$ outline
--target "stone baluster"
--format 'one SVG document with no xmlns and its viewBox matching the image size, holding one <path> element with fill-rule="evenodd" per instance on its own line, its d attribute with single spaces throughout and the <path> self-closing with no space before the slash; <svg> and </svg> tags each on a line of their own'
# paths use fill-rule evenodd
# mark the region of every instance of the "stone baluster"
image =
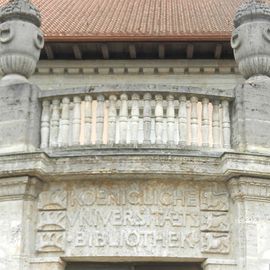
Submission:
<svg viewBox="0 0 270 270">
<path fill-rule="evenodd" d="M 97 98 L 97 104 L 96 121 L 96 144 L 101 144 L 103 143 L 103 139 L 104 121 L 104 101 L 105 99 L 103 95 L 98 95 Z"/>
<path fill-rule="evenodd" d="M 128 97 L 126 94 L 122 94 L 120 97 L 121 102 L 120 109 L 120 116 L 119 120 L 120 132 L 120 144 L 124 144 L 126 143 L 127 135 L 127 131 L 128 113 L 128 102 L 127 104 Z"/>
<path fill-rule="evenodd" d="M 81 99 L 79 96 L 75 96 L 73 99 L 74 106 L 73 111 L 73 119 L 72 123 L 73 135 L 72 144 L 75 145 L 79 145 L 80 143 L 80 138 L 81 120 Z"/>
<path fill-rule="evenodd" d="M 213 147 L 215 148 L 219 148 L 220 146 L 220 127 L 219 110 L 219 104 L 220 104 L 219 100 L 214 100 L 213 103 L 213 112 L 212 121 L 213 139 Z"/>
<path fill-rule="evenodd" d="M 187 141 L 187 102 L 186 97 L 182 95 L 179 99 L 179 136 L 179 144 L 182 145 L 186 145 Z"/>
<path fill-rule="evenodd" d="M 116 105 L 117 97 L 114 95 L 110 95 L 109 99 L 109 103 L 108 120 L 108 142 L 109 144 L 113 144 L 115 143 L 116 135 L 116 122 L 117 112 Z"/>
<path fill-rule="evenodd" d="M 43 149 L 48 148 L 49 144 L 50 125 L 50 101 L 48 100 L 44 100 L 42 103 L 42 109 L 41 126 L 41 148 Z"/>
<path fill-rule="evenodd" d="M 92 126 L 92 98 L 90 95 L 86 95 L 84 101 L 85 99 L 85 110 L 84 121 L 84 143 L 85 145 L 89 145 L 91 144 Z"/>
<path fill-rule="evenodd" d="M 57 147 L 58 145 L 59 126 L 60 114 L 60 103 L 59 99 L 54 99 L 52 102 L 52 109 L 51 124 L 50 141 L 50 146 L 53 147 Z"/>
<path fill-rule="evenodd" d="M 147 93 L 143 96 L 144 101 L 143 116 L 143 120 L 144 138 L 144 143 L 146 144 L 150 144 L 151 142 L 151 137 L 150 139 L 151 133 L 151 114 L 152 110 L 151 105 L 151 98 L 152 98 L 151 94 Z"/>
<path fill-rule="evenodd" d="M 139 100 L 140 98 L 138 94 L 133 94 L 132 97 L 131 114 L 131 143 L 136 144 L 138 143 L 138 136 L 139 118 Z"/>
<path fill-rule="evenodd" d="M 223 100 L 222 103 L 222 120 L 223 138 L 223 147 L 227 149 L 231 148 L 230 140 L 231 138 L 230 122 L 229 105 L 229 101 L 225 100 Z"/>
<path fill-rule="evenodd" d="M 193 146 L 197 146 L 198 144 L 198 98 L 194 96 L 190 98 L 191 106 L 191 145 Z"/>
<path fill-rule="evenodd" d="M 173 95 L 168 95 L 167 98 L 167 130 L 168 144 L 172 145 L 173 143 L 174 145 L 174 139 L 175 135 L 174 131 L 175 119 L 175 112 L 174 103 L 174 99 Z"/>
<path fill-rule="evenodd" d="M 68 97 L 64 97 L 62 100 L 61 109 L 62 109 L 61 114 L 60 128 L 59 135 L 59 146 L 68 146 L 69 140 L 69 136 L 68 138 L 69 132 L 69 106 L 70 100 Z"/>
<path fill-rule="evenodd" d="M 69 142 L 69 146 L 73 145 L 72 144 L 73 138 L 73 127 L 72 129 L 73 123 L 73 110 L 74 106 L 73 102 L 70 102 L 69 107 L 69 125 L 70 127 L 68 137 Z"/>
<path fill-rule="evenodd" d="M 202 101 L 202 146 L 204 147 L 208 147 L 209 145 L 209 99 L 207 98 L 203 98 Z"/>
<path fill-rule="evenodd" d="M 162 137 L 163 139 L 163 99 L 162 95 L 157 95 L 155 96 L 156 102 L 155 112 L 156 122 L 156 144 L 162 144 L 163 142 Z"/>
</svg>

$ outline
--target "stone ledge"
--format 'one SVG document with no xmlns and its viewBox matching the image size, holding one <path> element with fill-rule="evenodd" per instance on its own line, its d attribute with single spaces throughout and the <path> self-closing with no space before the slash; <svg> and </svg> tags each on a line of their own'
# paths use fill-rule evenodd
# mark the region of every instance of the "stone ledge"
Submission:
<svg viewBox="0 0 270 270">
<path fill-rule="evenodd" d="M 137 149 L 123 151 L 119 150 L 111 151 L 111 153 L 96 149 L 91 151 L 70 151 L 59 153 L 50 153 L 38 152 L 26 154 L 22 154 L 4 155 L 0 156 L 0 166 L 1 168 L 0 177 L 12 177 L 16 175 L 27 175 L 41 179 L 45 181 L 62 180 L 69 180 L 96 179 L 96 177 L 115 179 L 123 179 L 127 177 L 134 179 L 164 179 L 210 181 L 225 181 L 235 177 L 245 176 L 249 177 L 254 176 L 260 178 L 270 178 L 270 157 L 256 155 L 226 152 L 218 155 L 203 155 L 195 151 L 190 151 L 189 155 L 180 151 L 176 154 L 169 151 L 160 151 L 154 154 L 144 149 L 140 151 Z"/>
<path fill-rule="evenodd" d="M 41 181 L 36 178 L 25 176 L 20 176 L 22 177 L 1 178 L 0 181 L 0 201 L 7 200 L 19 200 L 23 199 L 30 200 L 34 199 L 38 196 L 39 192 L 41 189 Z"/>
<path fill-rule="evenodd" d="M 228 270 L 232 270 L 237 269 L 237 264 L 235 260 L 221 259 L 207 259 L 202 265 L 203 269 L 208 270 L 213 269 Z"/>
<path fill-rule="evenodd" d="M 156 93 L 160 92 L 165 93 L 173 93 L 191 95 L 196 95 L 199 97 L 205 97 L 206 95 L 213 98 L 217 97 L 221 97 L 225 99 L 234 99 L 234 89 L 229 89 L 225 90 L 212 88 L 213 89 L 195 87 L 191 87 L 175 85 L 155 84 L 103 84 L 101 85 L 93 85 L 85 87 L 72 88 L 64 89 L 59 89 L 40 91 L 39 94 L 39 98 L 47 98 L 59 96 L 73 95 L 88 94 L 97 94 L 101 93 L 106 95 L 106 93 L 112 93 L 124 91 L 125 92 L 139 92 L 137 93 L 143 92 Z"/>
</svg>

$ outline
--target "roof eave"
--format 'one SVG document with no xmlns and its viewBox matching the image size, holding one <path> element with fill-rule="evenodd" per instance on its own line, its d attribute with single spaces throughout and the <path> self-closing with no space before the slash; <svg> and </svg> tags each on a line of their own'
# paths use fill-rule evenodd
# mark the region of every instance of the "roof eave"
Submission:
<svg viewBox="0 0 270 270">
<path fill-rule="evenodd" d="M 47 42 L 203 42 L 201 41 L 210 42 L 208 41 L 215 42 L 222 42 L 220 41 L 226 42 L 230 41 L 231 33 L 226 33 L 222 34 L 214 34 L 182 35 L 172 36 L 174 35 L 158 36 L 152 36 L 154 35 L 149 36 L 143 35 L 144 36 L 136 35 L 112 35 L 108 36 L 102 35 L 90 36 L 64 35 L 66 36 L 56 35 L 46 35 L 45 38 Z"/>
</svg>

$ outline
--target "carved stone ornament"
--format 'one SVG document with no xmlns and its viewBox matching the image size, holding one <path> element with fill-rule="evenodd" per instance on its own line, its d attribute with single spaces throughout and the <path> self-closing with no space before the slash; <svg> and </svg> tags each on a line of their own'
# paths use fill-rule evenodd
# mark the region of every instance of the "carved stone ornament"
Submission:
<svg viewBox="0 0 270 270">
<path fill-rule="evenodd" d="M 30 22 L 34 24 L 38 27 L 42 26 L 41 25 L 41 16 L 39 10 L 28 0 L 10 0 L 9 2 L 0 9 L 0 23 L 2 23 L 8 20 L 12 20 L 17 19 Z"/>
<path fill-rule="evenodd" d="M 11 0 L 0 9 L 0 66 L 5 76 L 4 76 L 3 80 L 8 80 L 12 81 L 17 80 L 27 82 L 26 78 L 29 78 L 35 71 L 37 61 L 39 60 L 40 52 L 44 45 L 44 36 L 39 28 L 41 24 L 40 12 L 27 0 Z"/>
<path fill-rule="evenodd" d="M 240 71 L 246 79 L 258 75 L 263 75 L 270 76 L 270 5 L 258 0 L 249 0 L 240 7 L 237 12 L 234 21 L 235 30 L 232 32 L 231 45 L 234 50 L 234 55 Z"/>
</svg>

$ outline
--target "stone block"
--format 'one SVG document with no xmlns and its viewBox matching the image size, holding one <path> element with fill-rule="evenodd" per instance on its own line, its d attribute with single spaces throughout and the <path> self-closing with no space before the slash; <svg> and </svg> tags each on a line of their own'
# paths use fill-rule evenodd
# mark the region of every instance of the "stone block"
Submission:
<svg viewBox="0 0 270 270">
<path fill-rule="evenodd" d="M 79 74 L 80 72 L 80 68 L 68 68 L 67 70 L 68 74 Z"/>
<path fill-rule="evenodd" d="M 270 78 L 265 76 L 258 76 L 250 79 L 243 84 L 235 88 L 235 101 L 232 110 L 232 144 L 234 148 L 239 151 L 245 151 L 269 153 L 270 151 L 270 142 L 269 138 L 270 130 Z"/>
<path fill-rule="evenodd" d="M 206 270 L 234 270 L 238 269 L 238 268 L 235 261 L 234 260 L 220 259 L 207 259 L 202 265 L 203 269 Z"/>
<path fill-rule="evenodd" d="M 0 85 L 0 106 L 1 110 L 0 117 L 0 153 L 24 151 L 32 151 L 39 147 L 40 135 L 39 136 L 40 128 L 40 117 L 41 109 L 38 101 L 39 87 L 26 83 L 24 84 L 4 85 Z"/>
<path fill-rule="evenodd" d="M 40 260 L 36 259 L 35 261 L 31 262 L 30 269 L 31 270 L 49 270 L 47 269 L 54 270 L 64 270 L 66 265 L 66 263 L 60 259 L 56 258 L 49 258 L 51 257 L 44 259 Z"/>
<path fill-rule="evenodd" d="M 143 73 L 146 75 L 150 75 L 155 73 L 155 68 L 153 67 L 144 67 L 143 69 Z"/>
</svg>

